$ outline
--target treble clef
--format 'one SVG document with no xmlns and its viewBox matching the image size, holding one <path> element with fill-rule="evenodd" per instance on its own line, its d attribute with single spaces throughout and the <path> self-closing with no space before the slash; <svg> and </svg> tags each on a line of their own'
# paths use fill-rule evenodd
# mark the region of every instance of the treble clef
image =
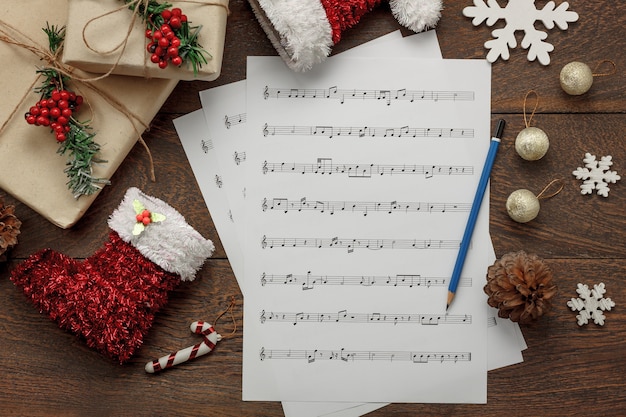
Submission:
<svg viewBox="0 0 626 417">
<path fill-rule="evenodd" d="M 269 124 L 265 123 L 263 129 L 263 136 L 266 137 L 267 137 L 269 133 L 268 129 L 268 125 Z"/>
<path fill-rule="evenodd" d="M 262 310 L 260 317 L 260 321 L 262 324 L 265 323 L 266 319 L 265 314 L 265 310 Z"/>
<path fill-rule="evenodd" d="M 266 280 L 266 274 L 267 273 L 263 272 L 261 278 L 261 285 L 264 286 L 265 286 L 267 281 Z"/>
<path fill-rule="evenodd" d="M 266 238 L 265 234 L 262 239 L 261 246 L 262 249 L 265 249 L 267 245 Z"/>
<path fill-rule="evenodd" d="M 262 347 L 260 353 L 260 360 L 263 361 L 264 361 L 265 357 L 265 351 L 264 347 Z"/>
<path fill-rule="evenodd" d="M 240 165 L 241 160 L 240 155 L 236 150 L 234 153 L 234 160 L 236 164 L 236 165 Z"/>
<path fill-rule="evenodd" d="M 264 161 L 262 168 L 262 170 L 263 174 L 267 174 L 268 170 L 268 165 L 267 161 Z"/>
<path fill-rule="evenodd" d="M 268 208 L 267 203 L 267 198 L 264 198 L 262 202 L 262 210 L 264 213 L 267 209 Z"/>
<path fill-rule="evenodd" d="M 269 96 L 269 91 L 268 86 L 265 86 L 263 95 L 265 100 L 267 100 Z"/>
<path fill-rule="evenodd" d="M 227 129 L 230 129 L 231 125 L 231 123 L 230 119 L 227 114 L 224 119 L 225 125 Z"/>
</svg>

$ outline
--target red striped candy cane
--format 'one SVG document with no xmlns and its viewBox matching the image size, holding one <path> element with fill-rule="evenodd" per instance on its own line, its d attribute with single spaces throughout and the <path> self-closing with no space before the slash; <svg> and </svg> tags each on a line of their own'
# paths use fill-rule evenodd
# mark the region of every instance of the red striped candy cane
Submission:
<svg viewBox="0 0 626 417">
<path fill-rule="evenodd" d="M 217 343 L 222 338 L 208 322 L 197 321 L 190 324 L 190 330 L 194 333 L 203 335 L 202 342 L 154 360 L 145 364 L 145 371 L 149 373 L 154 373 L 172 367 L 176 365 L 206 354 L 211 352 L 215 347 Z"/>
</svg>

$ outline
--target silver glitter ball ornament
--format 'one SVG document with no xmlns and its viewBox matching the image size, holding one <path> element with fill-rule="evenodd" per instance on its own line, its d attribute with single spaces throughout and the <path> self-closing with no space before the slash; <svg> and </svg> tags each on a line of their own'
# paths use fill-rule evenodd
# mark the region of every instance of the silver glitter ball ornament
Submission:
<svg viewBox="0 0 626 417">
<path fill-rule="evenodd" d="M 510 194 L 507 200 L 506 205 L 507 211 L 510 217 L 515 221 L 521 223 L 526 223 L 536 218 L 540 210 L 540 206 L 539 199 L 530 191 L 526 189 L 520 189 Z"/>
<path fill-rule="evenodd" d="M 527 127 L 521 131 L 516 138 L 515 143 L 515 148 L 518 154 L 524 159 L 530 161 L 535 161 L 540 159 L 547 153 L 549 146 L 549 139 L 546 133 L 542 130 L 536 127 Z"/>
<path fill-rule="evenodd" d="M 560 83 L 563 90 L 570 95 L 581 95 L 587 92 L 591 88 L 593 81 L 593 74 L 588 65 L 580 62 L 571 62 L 563 67 L 560 73 Z"/>
</svg>

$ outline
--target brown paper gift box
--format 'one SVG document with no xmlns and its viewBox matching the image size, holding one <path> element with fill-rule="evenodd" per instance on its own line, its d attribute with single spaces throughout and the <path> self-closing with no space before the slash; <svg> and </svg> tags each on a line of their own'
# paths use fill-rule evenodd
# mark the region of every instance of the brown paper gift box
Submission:
<svg viewBox="0 0 626 417">
<path fill-rule="evenodd" d="M 183 80 L 197 80 L 212 81 L 220 76 L 226 28 L 228 0 L 210 0 L 204 1 L 196 0 L 167 2 L 179 8 L 187 15 L 192 26 L 202 25 L 197 41 L 211 56 L 195 76 L 191 66 L 185 63 L 180 67 L 169 66 L 163 70 L 151 62 L 146 47 L 149 41 L 145 36 L 146 26 L 138 15 L 133 23 L 133 12 L 127 8 L 122 0 L 69 0 L 69 8 L 66 43 L 62 58 L 63 62 L 86 71 L 97 73 L 107 73 L 112 70 L 113 74 L 138 76 L 148 78 L 165 78 Z M 110 53 L 104 53 L 112 50 L 124 40 L 132 23 L 132 30 L 121 56 L 122 48 Z"/>
<path fill-rule="evenodd" d="M 98 194 L 83 196 L 75 199 L 66 184 L 68 179 L 64 171 L 68 156 L 55 153 L 59 146 L 50 130 L 44 127 L 27 124 L 23 116 L 40 97 L 32 89 L 42 84 L 35 71 L 45 65 L 34 53 L 22 47 L 0 40 L 0 56 L 6 57 L 0 69 L 0 84 L 5 97 L 0 103 L 0 187 L 59 227 L 67 228 L 75 224 L 87 210 Z M 77 83 L 71 83 L 71 89 L 84 97 L 86 103 L 77 115 L 78 120 L 91 119 L 96 142 L 102 146 L 98 156 L 109 162 L 94 165 L 93 176 L 109 180 L 139 138 L 137 131 L 143 132 L 177 84 L 176 80 L 157 79 L 147 80 L 134 77 L 111 76 L 93 84 L 101 90 L 106 92 L 124 104 L 129 111 L 137 115 L 141 121 L 132 123 L 128 117 L 116 109 L 99 94 Z M 67 1 L 55 1 L 52 7 L 50 0 L 23 0 L 19 2 L 2 2 L 0 6 L 0 30 L 18 38 L 25 43 L 32 42 L 7 27 L 8 24 L 37 43 L 45 51 L 48 47 L 47 35 L 42 30 L 47 24 L 63 27 L 67 18 Z M 76 70 L 75 75 L 82 77 L 95 77 Z"/>
</svg>

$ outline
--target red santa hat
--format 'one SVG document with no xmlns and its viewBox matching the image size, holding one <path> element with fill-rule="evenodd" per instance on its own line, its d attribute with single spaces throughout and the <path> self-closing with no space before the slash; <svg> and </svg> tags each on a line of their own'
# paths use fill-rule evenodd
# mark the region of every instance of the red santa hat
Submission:
<svg viewBox="0 0 626 417">
<path fill-rule="evenodd" d="M 289 67 L 296 71 L 305 71 L 323 60 L 330 54 L 332 47 L 340 41 L 342 32 L 358 23 L 362 16 L 383 2 L 383 0 L 249 0 L 257 18 L 274 46 Z M 391 11 L 401 25 L 418 32 L 434 27 L 440 18 L 443 0 L 389 0 Z"/>
</svg>

